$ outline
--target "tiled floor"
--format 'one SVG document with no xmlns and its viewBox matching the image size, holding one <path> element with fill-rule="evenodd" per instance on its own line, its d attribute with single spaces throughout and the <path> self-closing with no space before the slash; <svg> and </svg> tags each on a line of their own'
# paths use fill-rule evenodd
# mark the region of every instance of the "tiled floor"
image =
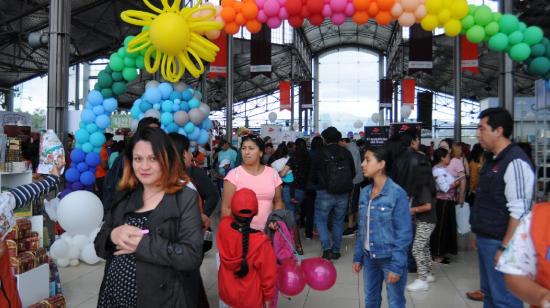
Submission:
<svg viewBox="0 0 550 308">
<path fill-rule="evenodd" d="M 407 293 L 407 307 L 438 308 L 446 307 L 455 308 L 483 307 L 481 303 L 471 301 L 465 298 L 464 292 L 479 288 L 476 253 L 466 248 L 464 241 L 462 241 L 462 250 L 449 265 L 435 265 L 437 281 L 432 285 L 431 291 L 416 293 Z M 354 274 L 351 269 L 353 246 L 355 238 L 348 238 L 344 240 L 341 259 L 334 262 L 338 273 L 337 283 L 329 291 L 319 292 L 306 287 L 302 293 L 292 298 L 279 297 L 279 307 L 314 307 L 318 308 L 329 307 L 334 308 L 363 307 L 364 297 L 362 275 Z M 61 276 L 64 294 L 70 307 L 96 307 L 98 292 L 103 273 L 103 263 L 95 266 L 82 264 L 76 267 L 61 269 Z M 217 286 L 217 275 L 214 249 L 206 254 L 201 270 L 211 307 L 218 307 Z M 321 250 L 319 240 L 304 240 L 305 257 L 318 256 Z M 410 274 L 408 278 L 409 282 L 415 279 L 415 274 Z M 383 307 L 387 307 L 386 299 L 384 298 Z"/>
</svg>

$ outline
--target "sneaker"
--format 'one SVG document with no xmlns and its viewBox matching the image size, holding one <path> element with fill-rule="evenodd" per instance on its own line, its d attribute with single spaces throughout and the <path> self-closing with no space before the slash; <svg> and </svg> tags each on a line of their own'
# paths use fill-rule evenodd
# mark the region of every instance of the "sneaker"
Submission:
<svg viewBox="0 0 550 308">
<path fill-rule="evenodd" d="M 435 276 L 433 275 L 427 275 L 427 277 L 426 281 L 430 283 L 435 282 L 436 280 Z"/>
<path fill-rule="evenodd" d="M 323 250 L 322 258 L 326 259 L 327 260 L 331 260 L 332 256 L 332 252 L 329 250 L 325 250 L 324 252 Z"/>
<path fill-rule="evenodd" d="M 353 229 L 355 228 L 346 228 L 344 231 L 342 236 L 345 237 L 351 237 L 355 235 L 356 230 Z"/>
<path fill-rule="evenodd" d="M 480 290 L 476 290 L 474 291 L 466 292 L 466 295 L 468 299 L 476 301 L 484 301 L 484 293 Z"/>
<path fill-rule="evenodd" d="M 338 260 L 341 256 L 342 255 L 338 252 L 332 252 L 331 255 L 331 259 L 334 260 Z"/>
<path fill-rule="evenodd" d="M 429 285 L 427 281 L 424 281 L 419 279 L 415 279 L 415 281 L 407 286 L 407 290 L 411 292 L 422 291 L 428 291 L 429 289 Z"/>
</svg>

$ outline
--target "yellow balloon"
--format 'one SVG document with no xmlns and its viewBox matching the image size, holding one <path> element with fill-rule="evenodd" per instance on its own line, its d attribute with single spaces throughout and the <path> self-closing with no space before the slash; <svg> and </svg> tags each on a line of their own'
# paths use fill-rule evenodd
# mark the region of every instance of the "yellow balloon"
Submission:
<svg viewBox="0 0 550 308">
<path fill-rule="evenodd" d="M 444 9 L 440 11 L 437 17 L 439 24 L 439 26 L 442 26 L 446 24 L 451 18 L 451 14 L 449 10 L 448 9 Z"/>
<path fill-rule="evenodd" d="M 430 14 L 437 15 L 443 7 L 443 5 L 442 0 L 427 0 L 426 3 L 426 7 L 428 14 Z"/>
<path fill-rule="evenodd" d="M 436 29 L 438 25 L 438 20 L 436 16 L 431 14 L 427 14 L 421 21 L 421 26 L 424 30 L 428 31 L 432 31 Z"/>
<path fill-rule="evenodd" d="M 450 37 L 454 37 L 456 36 L 460 33 L 461 29 L 461 22 L 456 19 L 450 19 L 444 26 L 445 34 Z"/>
<path fill-rule="evenodd" d="M 451 7 L 451 14 L 452 18 L 459 20 L 460 20 L 468 14 L 469 7 L 468 6 L 467 2 L 463 0 L 457 0 L 459 1 L 455 1 Z"/>
</svg>

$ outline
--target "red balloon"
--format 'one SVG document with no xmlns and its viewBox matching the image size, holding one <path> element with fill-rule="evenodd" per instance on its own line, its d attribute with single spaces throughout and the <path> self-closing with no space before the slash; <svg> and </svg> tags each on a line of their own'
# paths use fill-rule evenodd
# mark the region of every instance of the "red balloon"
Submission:
<svg viewBox="0 0 550 308">
<path fill-rule="evenodd" d="M 322 291 L 330 289 L 335 283 L 337 278 L 337 273 L 335 268 L 333 264 L 329 261 L 319 257 L 314 258 L 310 258 L 302 260 L 302 269 L 306 278 L 307 284 L 312 288 L 316 290 Z"/>
<path fill-rule="evenodd" d="M 280 292 L 288 296 L 294 296 L 300 293 L 305 287 L 305 279 L 304 274 L 299 264 L 295 260 L 291 259 L 286 259 L 283 263 L 278 269 L 278 285 Z"/>
<path fill-rule="evenodd" d="M 324 18 L 321 14 L 317 14 L 309 17 L 309 20 L 312 25 L 317 26 L 321 25 L 323 23 L 324 19 Z"/>
<path fill-rule="evenodd" d="M 300 16 L 290 16 L 288 22 L 289 20 L 289 24 L 294 28 L 298 28 L 302 26 L 304 19 Z"/>
<path fill-rule="evenodd" d="M 324 0 L 308 0 L 306 6 L 308 10 L 311 15 L 320 14 L 321 14 L 324 4 Z"/>
<path fill-rule="evenodd" d="M 286 9 L 289 15 L 289 16 L 298 15 L 301 13 L 302 5 L 302 1 L 300 0 L 287 0 L 285 6 Z"/>
<path fill-rule="evenodd" d="M 308 18 L 310 15 L 310 13 L 307 7 L 308 6 L 302 6 L 301 10 L 300 15 L 302 18 Z"/>
</svg>

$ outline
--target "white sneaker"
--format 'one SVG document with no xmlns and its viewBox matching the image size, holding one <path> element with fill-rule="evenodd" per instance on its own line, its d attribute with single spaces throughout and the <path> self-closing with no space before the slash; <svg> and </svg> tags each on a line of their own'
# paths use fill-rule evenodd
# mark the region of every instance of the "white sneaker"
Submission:
<svg viewBox="0 0 550 308">
<path fill-rule="evenodd" d="M 427 277 L 426 281 L 430 283 L 435 282 L 436 280 L 435 276 L 433 275 L 427 275 Z"/>
<path fill-rule="evenodd" d="M 415 279 L 415 281 L 407 286 L 407 290 L 412 292 L 419 291 L 428 291 L 429 289 L 429 285 L 427 281 L 424 281 L 419 279 Z"/>
</svg>

